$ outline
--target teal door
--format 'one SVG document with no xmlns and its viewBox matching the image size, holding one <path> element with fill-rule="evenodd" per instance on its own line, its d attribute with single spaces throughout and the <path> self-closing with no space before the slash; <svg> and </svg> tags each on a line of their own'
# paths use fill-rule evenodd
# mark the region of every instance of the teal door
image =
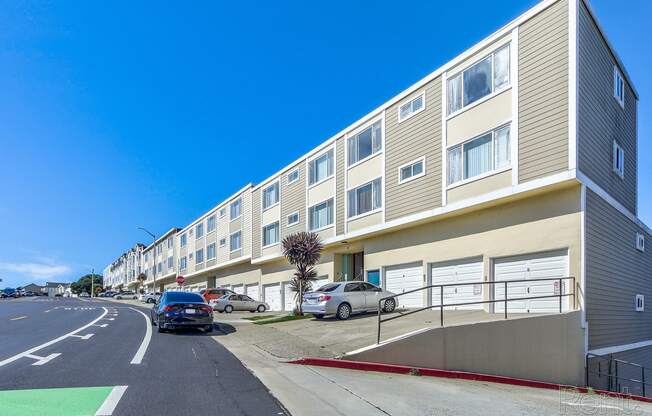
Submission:
<svg viewBox="0 0 652 416">
<path fill-rule="evenodd" d="M 367 272 L 367 280 L 368 282 L 377 286 L 381 286 L 380 281 L 380 274 L 379 270 L 372 270 Z"/>
</svg>

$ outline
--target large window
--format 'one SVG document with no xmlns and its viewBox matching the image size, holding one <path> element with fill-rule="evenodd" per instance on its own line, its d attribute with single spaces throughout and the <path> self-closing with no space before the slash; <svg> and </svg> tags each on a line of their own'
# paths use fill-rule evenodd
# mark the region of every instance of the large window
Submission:
<svg viewBox="0 0 652 416">
<path fill-rule="evenodd" d="M 309 185 L 311 185 L 321 181 L 333 175 L 334 171 L 334 153 L 332 149 L 320 156 L 315 159 L 311 160 L 308 165 L 309 169 Z"/>
<path fill-rule="evenodd" d="M 179 261 L 180 265 L 179 266 L 180 270 L 185 270 L 187 267 L 187 258 L 186 256 L 182 256 Z"/>
<path fill-rule="evenodd" d="M 195 228 L 195 238 L 198 239 L 202 237 L 204 228 L 203 227 L 203 223 L 199 223 L 201 224 L 197 224 Z"/>
<path fill-rule="evenodd" d="M 211 260 L 215 258 L 216 256 L 216 247 L 215 243 L 212 243 L 207 246 L 207 260 Z"/>
<path fill-rule="evenodd" d="M 372 125 L 355 135 L 347 138 L 348 163 L 349 166 L 374 154 L 382 149 L 382 142 L 381 121 L 379 120 Z"/>
<path fill-rule="evenodd" d="M 279 201 L 279 190 L 278 181 L 266 187 L 262 192 L 262 205 L 264 210 L 278 203 Z"/>
<path fill-rule="evenodd" d="M 263 246 L 267 246 L 272 245 L 278 243 L 279 239 L 279 222 L 274 223 L 270 224 L 263 227 Z"/>
<path fill-rule="evenodd" d="M 230 204 L 230 219 L 232 220 L 237 218 L 241 215 L 242 203 L 241 199 L 237 199 Z"/>
<path fill-rule="evenodd" d="M 167 242 L 167 248 L 169 249 L 173 248 L 173 237 L 168 237 Z"/>
<path fill-rule="evenodd" d="M 318 230 L 327 227 L 333 224 L 333 198 L 310 207 L 309 210 L 309 228 L 311 231 Z"/>
<path fill-rule="evenodd" d="M 180 236 L 180 245 L 181 247 L 185 247 L 187 244 L 187 236 L 185 233 Z"/>
<path fill-rule="evenodd" d="M 382 208 L 382 197 L 381 178 L 378 178 L 373 181 L 348 191 L 348 216 L 349 218 L 364 214 Z"/>
<path fill-rule="evenodd" d="M 202 263 L 204 260 L 204 253 L 203 249 L 198 249 L 200 250 L 196 250 L 195 257 L 195 262 L 198 263 Z"/>
<path fill-rule="evenodd" d="M 173 257 L 171 256 L 169 256 L 167 260 L 167 267 L 168 269 L 172 269 L 173 267 Z"/>
<path fill-rule="evenodd" d="M 502 89 L 509 85 L 510 81 L 510 46 L 507 45 L 481 60 L 457 75 L 449 79 L 447 83 L 447 88 L 448 114 L 454 113 L 486 96 Z"/>
<path fill-rule="evenodd" d="M 215 230 L 216 226 L 216 219 L 215 215 L 213 215 L 207 218 L 207 233 L 209 233 Z"/>
<path fill-rule="evenodd" d="M 241 232 L 239 231 L 230 236 L 230 251 L 234 251 L 242 249 L 241 248 Z"/>
<path fill-rule="evenodd" d="M 510 130 L 509 126 L 504 126 L 461 144 L 451 148 L 448 151 L 448 183 L 449 185 L 479 176 L 487 173 L 510 165 Z"/>
</svg>

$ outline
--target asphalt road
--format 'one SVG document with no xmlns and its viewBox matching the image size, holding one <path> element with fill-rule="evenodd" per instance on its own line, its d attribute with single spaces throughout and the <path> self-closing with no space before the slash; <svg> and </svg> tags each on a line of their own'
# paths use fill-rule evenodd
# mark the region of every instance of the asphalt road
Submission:
<svg viewBox="0 0 652 416">
<path fill-rule="evenodd" d="M 72 299 L 26 298 L 0 301 L 0 415 L 21 415 L 30 413 L 22 405 L 29 407 L 30 397 L 47 404 L 48 395 L 39 390 L 32 397 L 28 393 L 33 389 L 108 387 L 106 392 L 92 389 L 47 390 L 55 393 L 52 402 L 58 405 L 65 403 L 69 409 L 62 414 L 83 415 L 99 403 L 113 415 L 281 415 L 287 413 L 260 381 L 247 370 L 235 357 L 208 334 L 193 330 L 159 334 L 139 310 L 149 316 L 149 307 L 135 308 L 109 301 Z M 86 410 L 76 410 L 75 405 L 83 405 L 88 400 Z M 151 342 L 146 342 L 148 325 L 151 330 Z"/>
</svg>

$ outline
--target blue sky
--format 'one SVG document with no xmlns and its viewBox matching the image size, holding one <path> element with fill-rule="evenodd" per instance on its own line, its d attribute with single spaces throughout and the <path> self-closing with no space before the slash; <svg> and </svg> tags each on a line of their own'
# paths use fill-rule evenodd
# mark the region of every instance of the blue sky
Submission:
<svg viewBox="0 0 652 416">
<path fill-rule="evenodd" d="M 0 2 L 0 176 L 1 180 L 0 217 L 3 236 L 0 240 L 0 287 L 50 280 L 71 281 L 94 268 L 98 271 L 135 242 L 152 240 L 136 227 L 144 226 L 159 235 L 173 226 L 183 226 L 249 182 L 260 181 L 460 53 L 536 3 L 532 0 L 497 0 L 490 2 L 403 1 L 255 2 L 8 2 Z M 650 50 L 652 5 L 644 1 L 592 0 L 594 9 L 634 80 L 641 97 L 639 108 L 639 208 L 642 219 L 652 225 L 650 142 L 652 106 L 648 98 L 652 87 Z"/>
</svg>

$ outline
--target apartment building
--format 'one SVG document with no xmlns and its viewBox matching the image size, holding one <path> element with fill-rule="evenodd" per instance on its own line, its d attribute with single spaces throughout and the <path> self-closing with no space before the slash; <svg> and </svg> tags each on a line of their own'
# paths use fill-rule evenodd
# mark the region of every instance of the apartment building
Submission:
<svg viewBox="0 0 652 416">
<path fill-rule="evenodd" d="M 144 244 L 138 243 L 132 247 L 121 255 L 108 266 L 104 269 L 103 276 L 105 286 L 109 286 L 115 289 L 121 289 L 134 288 L 137 283 L 137 276 L 142 272 L 142 254 L 145 248 Z"/>
<path fill-rule="evenodd" d="M 179 229 L 175 227 L 166 232 L 149 246 L 143 250 L 143 257 L 142 272 L 147 276 L 143 284 L 143 288 L 148 291 L 153 290 L 155 286 L 159 290 L 167 284 L 175 282 L 177 267 L 176 254 L 179 250 L 175 245 L 175 237 Z"/>
</svg>

